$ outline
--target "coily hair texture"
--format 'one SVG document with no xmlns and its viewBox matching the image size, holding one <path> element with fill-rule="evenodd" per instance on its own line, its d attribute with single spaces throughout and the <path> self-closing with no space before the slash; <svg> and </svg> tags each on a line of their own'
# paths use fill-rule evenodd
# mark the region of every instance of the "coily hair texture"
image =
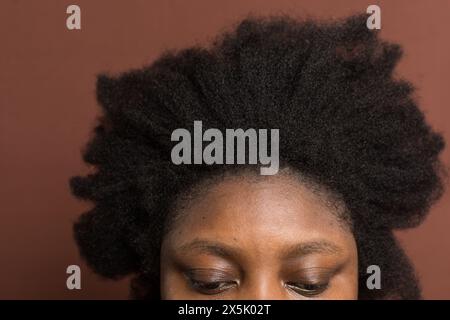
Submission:
<svg viewBox="0 0 450 320">
<path fill-rule="evenodd" d="M 174 165 L 171 161 L 171 132 L 177 128 L 192 128 L 194 120 L 201 120 L 207 128 L 280 128 L 279 163 L 309 177 L 341 197 L 350 213 L 359 256 L 359 299 L 420 299 L 420 288 L 411 264 L 393 236 L 393 229 L 415 227 L 424 219 L 431 205 L 442 193 L 441 165 L 438 156 L 444 146 L 443 138 L 427 124 L 412 95 L 412 84 L 393 77 L 393 70 L 401 56 L 400 46 L 379 40 L 377 31 L 367 29 L 365 16 L 353 16 L 343 20 L 331 21 L 301 20 L 281 16 L 266 18 L 247 17 L 231 31 L 224 33 L 208 46 L 166 52 L 149 66 L 115 76 L 99 75 L 97 83 L 97 99 L 103 110 L 103 114 L 84 153 L 84 161 L 95 168 L 95 172 L 85 176 L 71 178 L 71 188 L 77 197 L 91 201 L 95 205 L 74 224 L 75 237 L 82 256 L 93 270 L 102 276 L 115 279 L 133 274 L 132 298 L 159 298 L 159 257 L 165 222 L 173 204 L 179 195 L 208 177 L 228 169 L 228 165 Z M 382 290 L 369 290 L 366 285 L 366 267 L 375 264 L 382 270 Z"/>
</svg>

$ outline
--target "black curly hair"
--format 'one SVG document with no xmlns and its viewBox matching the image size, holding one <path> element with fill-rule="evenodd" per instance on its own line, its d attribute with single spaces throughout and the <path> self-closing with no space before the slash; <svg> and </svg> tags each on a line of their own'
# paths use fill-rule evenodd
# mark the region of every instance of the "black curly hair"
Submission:
<svg viewBox="0 0 450 320">
<path fill-rule="evenodd" d="M 283 16 L 246 18 L 231 31 L 220 36 L 209 46 L 167 52 L 149 66 L 116 76 L 99 75 L 97 83 L 97 98 L 104 112 L 84 153 L 84 161 L 94 166 L 95 172 L 86 176 L 71 178 L 71 189 L 76 196 L 94 202 L 93 209 L 82 215 L 74 226 L 75 237 L 82 256 L 97 274 L 114 279 L 133 274 L 132 297 L 137 298 L 159 298 L 159 256 L 166 218 L 178 196 L 205 179 L 229 168 L 225 165 L 173 165 L 170 156 L 172 147 L 171 134 L 175 128 L 192 128 L 193 120 L 201 120 L 209 128 L 280 128 L 280 160 L 283 165 L 312 178 L 317 184 L 325 186 L 343 199 L 350 213 L 359 256 L 359 299 L 416 299 L 421 297 L 419 285 L 411 264 L 394 237 L 392 230 L 417 226 L 425 217 L 431 205 L 442 193 L 442 166 L 438 156 L 444 147 L 443 137 L 431 129 L 414 100 L 412 84 L 394 77 L 393 70 L 401 55 L 400 46 L 379 40 L 377 31 L 367 29 L 365 15 L 335 21 L 299 20 Z M 365 267 L 376 263 L 383 271 L 383 286 L 381 290 L 367 290 Z"/>
</svg>

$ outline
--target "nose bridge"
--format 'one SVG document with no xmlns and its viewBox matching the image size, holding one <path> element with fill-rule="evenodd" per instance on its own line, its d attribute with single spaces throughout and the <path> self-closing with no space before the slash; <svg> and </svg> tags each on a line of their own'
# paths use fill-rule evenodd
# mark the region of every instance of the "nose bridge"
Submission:
<svg viewBox="0 0 450 320">
<path fill-rule="evenodd" d="M 276 272 L 270 272 L 270 270 L 259 269 L 254 272 L 246 277 L 241 287 L 240 294 L 240 299 L 251 300 L 285 300 L 285 291 L 283 285 Z"/>
</svg>

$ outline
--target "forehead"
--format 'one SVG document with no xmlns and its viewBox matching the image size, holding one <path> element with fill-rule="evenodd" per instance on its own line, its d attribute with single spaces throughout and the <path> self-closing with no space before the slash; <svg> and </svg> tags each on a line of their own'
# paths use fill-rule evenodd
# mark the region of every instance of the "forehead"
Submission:
<svg viewBox="0 0 450 320">
<path fill-rule="evenodd" d="M 318 240 L 324 240 L 344 245 L 353 239 L 349 229 L 345 227 L 339 217 L 343 210 L 342 205 L 332 201 L 322 192 L 313 191 L 309 183 L 303 183 L 296 177 L 287 175 L 253 177 L 239 176 L 225 178 L 220 181 L 199 189 L 194 196 L 178 207 L 178 215 L 168 235 L 170 242 L 177 245 L 201 238 L 228 243 L 256 252 L 260 250 L 266 250 L 269 241 L 272 248 L 276 248 L 295 243 Z"/>
</svg>

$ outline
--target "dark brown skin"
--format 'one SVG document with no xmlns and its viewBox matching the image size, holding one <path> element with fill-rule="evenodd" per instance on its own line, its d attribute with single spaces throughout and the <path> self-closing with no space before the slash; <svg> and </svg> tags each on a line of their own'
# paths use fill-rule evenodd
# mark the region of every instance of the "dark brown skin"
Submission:
<svg viewBox="0 0 450 320">
<path fill-rule="evenodd" d="M 161 299 L 291 299 L 358 299 L 358 273 L 356 244 L 350 229 L 338 218 L 337 209 L 324 201 L 324 196 L 312 191 L 295 176 L 284 174 L 274 176 L 263 176 L 256 178 L 245 176 L 228 177 L 216 184 L 207 188 L 179 210 L 179 216 L 164 239 L 161 250 Z"/>
</svg>

